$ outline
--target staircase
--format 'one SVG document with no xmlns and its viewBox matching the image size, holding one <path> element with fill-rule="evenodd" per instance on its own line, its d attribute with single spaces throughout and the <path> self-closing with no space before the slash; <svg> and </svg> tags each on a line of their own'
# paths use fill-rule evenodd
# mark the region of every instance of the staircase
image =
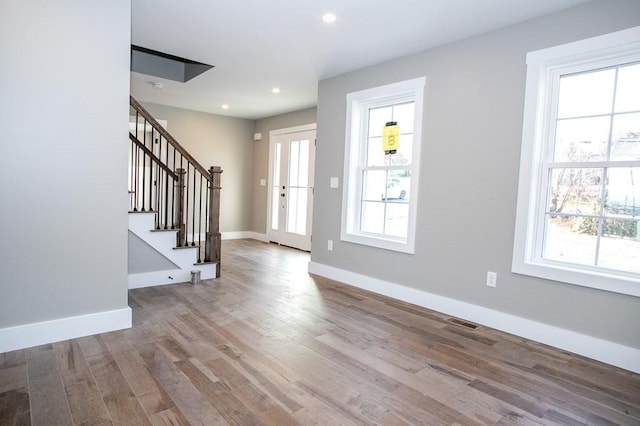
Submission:
<svg viewBox="0 0 640 426">
<path fill-rule="evenodd" d="M 188 281 L 192 271 L 199 270 L 201 279 L 220 277 L 221 239 L 219 224 L 221 167 L 212 167 L 208 170 L 195 160 L 134 98 L 130 97 L 131 115 L 133 119 L 129 136 L 129 191 L 130 199 L 129 216 L 130 248 L 133 239 L 137 238 L 135 247 L 143 247 L 147 257 L 158 259 L 153 267 L 148 265 L 140 270 L 132 268 L 130 255 L 129 289 Z"/>
</svg>

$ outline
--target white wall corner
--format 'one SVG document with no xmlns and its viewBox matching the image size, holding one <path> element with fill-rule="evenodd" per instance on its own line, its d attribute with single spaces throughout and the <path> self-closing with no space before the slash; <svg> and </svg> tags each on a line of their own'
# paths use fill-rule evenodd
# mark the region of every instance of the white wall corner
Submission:
<svg viewBox="0 0 640 426">
<path fill-rule="evenodd" d="M 627 346 L 516 316 L 416 289 L 315 262 L 309 262 L 308 269 L 309 273 L 329 278 L 359 288 L 436 311 L 489 327 L 577 354 L 640 374 L 640 349 Z"/>
<path fill-rule="evenodd" d="M 0 329 L 0 353 L 77 338 L 124 329 L 131 328 L 132 324 L 132 310 L 129 306 L 125 308 L 47 321 Z"/>
</svg>

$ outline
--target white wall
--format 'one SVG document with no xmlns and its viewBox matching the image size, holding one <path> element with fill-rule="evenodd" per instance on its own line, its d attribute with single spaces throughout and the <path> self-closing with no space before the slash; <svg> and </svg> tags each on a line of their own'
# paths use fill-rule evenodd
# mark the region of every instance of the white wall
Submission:
<svg viewBox="0 0 640 426">
<path fill-rule="evenodd" d="M 130 1 L 68 0 L 2 0 L 0 20 L 0 124 L 2 153 L 0 157 L 0 221 L 3 225 L 0 248 L 0 351 L 18 347 L 21 343 L 13 340 L 17 331 L 36 333 L 36 340 L 26 344 L 42 343 L 65 336 L 50 330 L 63 320 L 71 338 L 76 329 L 73 320 L 98 315 L 105 321 L 97 323 L 93 332 L 126 327 L 131 318 L 127 302 L 127 151 L 130 29 Z"/>
<path fill-rule="evenodd" d="M 128 232 L 128 274 L 136 274 L 169 270 L 178 269 L 179 267 L 169 259 L 130 230 Z"/>
<path fill-rule="evenodd" d="M 393 292 L 408 288 L 402 296 L 412 297 L 421 293 L 426 301 L 443 296 L 457 305 L 486 308 L 486 312 L 509 314 L 494 318 L 518 318 L 529 321 L 521 324 L 540 324 L 605 341 L 636 350 L 635 368 L 640 368 L 640 298 L 632 297 L 513 274 L 511 268 L 526 69 L 526 52 L 638 25 L 640 21 L 640 2 L 623 0 L 592 1 L 578 7 L 397 60 L 321 81 L 319 87 L 316 169 L 316 184 L 312 257 L 312 270 L 329 272 L 378 285 L 394 296 Z M 342 191 L 327 188 L 330 176 L 343 176 L 346 105 L 346 93 L 413 78 L 426 75 L 423 144 L 415 255 L 402 254 L 339 241 Z M 497 289 L 484 286 L 488 270 L 498 272 Z M 326 251 L 328 238 L 334 241 L 333 252 Z"/>
</svg>

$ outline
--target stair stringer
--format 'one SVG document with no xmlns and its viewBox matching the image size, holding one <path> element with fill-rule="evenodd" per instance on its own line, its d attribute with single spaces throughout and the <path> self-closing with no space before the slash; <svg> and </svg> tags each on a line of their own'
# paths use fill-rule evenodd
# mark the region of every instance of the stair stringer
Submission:
<svg viewBox="0 0 640 426">
<path fill-rule="evenodd" d="M 155 212 L 143 213 L 136 212 L 128 214 L 128 229 L 158 252 L 175 264 L 179 268 L 173 269 L 133 274 L 128 274 L 128 288 L 132 289 L 191 281 L 191 271 L 200 270 L 201 279 L 215 278 L 217 265 L 216 263 L 197 264 L 198 247 L 175 248 L 177 231 L 154 231 L 155 217 Z"/>
</svg>

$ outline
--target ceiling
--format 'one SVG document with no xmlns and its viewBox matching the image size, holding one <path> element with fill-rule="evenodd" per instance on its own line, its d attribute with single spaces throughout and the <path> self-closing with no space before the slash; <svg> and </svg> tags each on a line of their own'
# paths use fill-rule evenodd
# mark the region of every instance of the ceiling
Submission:
<svg viewBox="0 0 640 426">
<path fill-rule="evenodd" d="M 317 84 L 320 80 L 565 9 L 589 0 L 398 0 L 394 1 L 383 0 L 132 0 L 132 44 L 216 66 L 185 84 L 135 72 L 131 72 L 131 92 L 138 100 L 240 118 L 257 119 L 315 106 L 317 99 Z M 325 24 L 321 17 L 328 12 L 334 13 L 338 19 L 332 24 Z M 154 82 L 164 85 L 161 89 L 152 87 Z M 273 87 L 279 87 L 280 93 L 272 94 Z"/>
</svg>

